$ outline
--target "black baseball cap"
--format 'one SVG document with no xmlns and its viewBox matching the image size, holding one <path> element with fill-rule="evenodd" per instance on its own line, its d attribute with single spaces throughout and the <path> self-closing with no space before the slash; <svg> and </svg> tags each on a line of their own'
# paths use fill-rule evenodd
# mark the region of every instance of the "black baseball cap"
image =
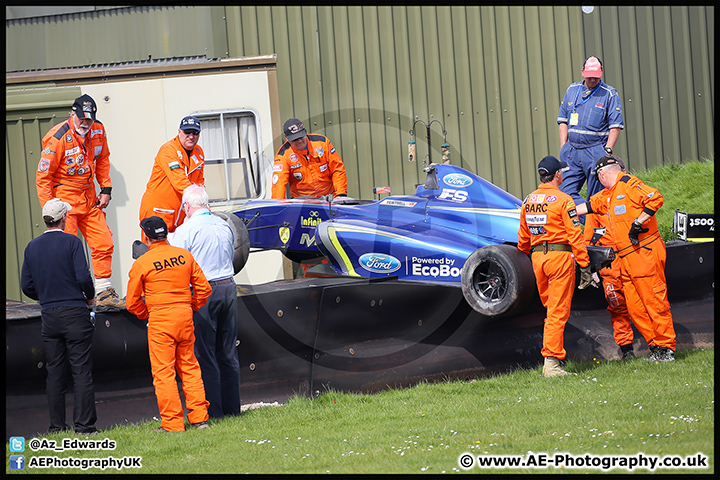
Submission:
<svg viewBox="0 0 720 480">
<path fill-rule="evenodd" d="M 167 225 L 163 219 L 157 216 L 151 216 L 144 219 L 139 223 L 141 227 L 148 238 L 157 240 L 166 238 L 168 233 Z"/>
<path fill-rule="evenodd" d="M 283 126 L 284 134 L 289 142 L 303 137 L 307 134 L 304 124 L 300 120 L 296 118 L 291 118 L 286 121 Z"/>
<path fill-rule="evenodd" d="M 559 170 L 564 171 L 567 167 L 567 163 L 559 160 L 553 156 L 546 156 L 538 163 L 538 171 L 540 175 L 553 175 Z"/>
<path fill-rule="evenodd" d="M 92 97 L 86 94 L 76 98 L 72 106 L 72 109 L 79 119 L 89 119 L 96 120 L 96 116 L 97 108 L 96 104 Z"/>
<path fill-rule="evenodd" d="M 625 168 L 624 162 L 618 157 L 614 155 L 606 155 L 598 159 L 591 173 L 596 176 L 599 170 L 604 167 L 610 165 L 616 165 L 620 166 L 620 168 L 624 170 Z"/>
</svg>

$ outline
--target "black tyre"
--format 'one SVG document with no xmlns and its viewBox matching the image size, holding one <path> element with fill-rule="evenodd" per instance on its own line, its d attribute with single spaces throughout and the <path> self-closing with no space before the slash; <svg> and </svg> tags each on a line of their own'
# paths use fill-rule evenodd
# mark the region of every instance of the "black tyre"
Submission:
<svg viewBox="0 0 720 480">
<path fill-rule="evenodd" d="M 513 245 L 491 245 L 479 249 L 472 253 L 463 266 L 461 273 L 462 291 L 465 298 L 472 308 L 487 317 L 496 317 L 513 313 L 521 309 L 532 296 L 536 288 L 534 274 L 530 259 Z"/>
<path fill-rule="evenodd" d="M 227 222 L 231 228 L 234 234 L 234 241 L 233 245 L 234 249 L 233 262 L 234 274 L 239 273 L 245 265 L 249 257 L 250 245 L 249 235 L 245 223 L 236 215 L 232 213 L 222 212 L 211 212 L 215 215 L 221 218 Z"/>
</svg>

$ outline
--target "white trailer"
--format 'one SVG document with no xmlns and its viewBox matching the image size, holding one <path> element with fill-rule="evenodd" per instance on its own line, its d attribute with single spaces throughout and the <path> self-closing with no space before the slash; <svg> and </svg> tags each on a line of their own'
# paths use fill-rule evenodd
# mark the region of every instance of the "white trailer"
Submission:
<svg viewBox="0 0 720 480">
<path fill-rule="evenodd" d="M 201 118 L 202 130 L 199 142 L 206 155 L 205 177 L 212 210 L 227 210 L 250 199 L 271 197 L 270 175 L 274 153 L 282 142 L 274 55 L 215 61 L 182 60 L 160 64 L 103 67 L 6 74 L 6 98 L 21 94 L 29 111 L 59 89 L 69 89 L 66 95 L 68 117 L 73 97 L 88 93 L 97 102 L 97 117 L 106 127 L 111 162 L 112 200 L 106 211 L 115 246 L 113 258 L 113 285 L 122 297 L 125 293 L 129 271 L 133 262 L 131 245 L 140 238 L 139 215 L 140 202 L 150 175 L 155 155 L 162 144 L 176 136 L 181 118 L 190 114 Z M 255 252 L 235 280 L 241 284 L 259 284 L 292 276 L 291 263 L 278 251 Z M 68 118 L 58 115 L 52 125 Z M 33 237 L 43 232 L 34 228 Z M 16 101 L 13 108 L 21 110 Z"/>
</svg>

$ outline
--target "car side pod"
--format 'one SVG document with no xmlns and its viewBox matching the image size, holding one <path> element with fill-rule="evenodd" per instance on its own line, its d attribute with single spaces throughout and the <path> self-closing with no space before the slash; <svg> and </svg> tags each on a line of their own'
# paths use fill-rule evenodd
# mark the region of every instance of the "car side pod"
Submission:
<svg viewBox="0 0 720 480">
<path fill-rule="evenodd" d="M 489 245 L 475 250 L 468 258 L 463 266 L 461 273 L 461 286 L 464 297 L 471 307 L 484 316 L 491 317 L 498 317 L 512 314 L 523 308 L 532 297 L 536 289 L 535 278 L 530 258 L 512 245 Z"/>
</svg>

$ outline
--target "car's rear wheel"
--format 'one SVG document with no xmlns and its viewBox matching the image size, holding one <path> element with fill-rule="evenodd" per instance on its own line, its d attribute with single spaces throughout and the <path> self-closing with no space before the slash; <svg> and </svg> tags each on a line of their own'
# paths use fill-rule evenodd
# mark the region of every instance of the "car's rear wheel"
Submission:
<svg viewBox="0 0 720 480">
<path fill-rule="evenodd" d="M 510 245 L 492 245 L 482 247 L 471 254 L 466 261 L 461 272 L 462 291 L 465 298 L 472 308 L 485 316 L 496 317 L 516 312 L 524 306 L 531 298 L 536 288 L 534 275 L 530 259 L 515 247 Z"/>
<path fill-rule="evenodd" d="M 239 273 L 245 265 L 249 257 L 250 243 L 248 232 L 244 222 L 236 214 L 216 211 L 212 213 L 226 221 L 232 230 L 234 235 L 234 241 L 233 245 L 234 249 L 233 262 L 234 274 Z"/>
</svg>

